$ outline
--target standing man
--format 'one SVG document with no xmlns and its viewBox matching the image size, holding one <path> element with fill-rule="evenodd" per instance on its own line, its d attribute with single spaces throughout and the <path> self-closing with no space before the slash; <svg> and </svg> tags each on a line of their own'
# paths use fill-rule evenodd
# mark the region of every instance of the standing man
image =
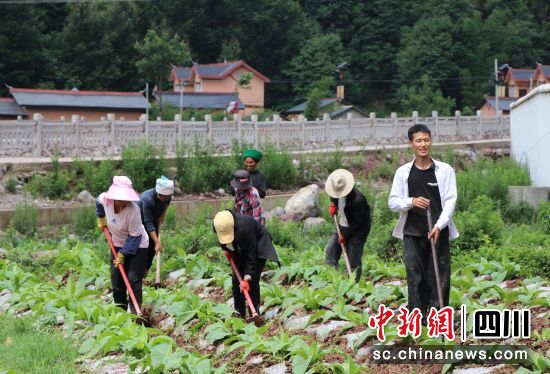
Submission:
<svg viewBox="0 0 550 374">
<path fill-rule="evenodd" d="M 331 173 L 327 179 L 325 186 L 325 190 L 330 197 L 329 214 L 333 217 L 339 213 L 340 218 L 338 223 L 340 228 L 341 236 L 338 236 L 337 230 L 333 233 L 326 248 L 326 264 L 338 268 L 338 263 L 342 253 L 342 244 L 346 245 L 347 253 L 352 271 L 356 271 L 356 281 L 360 280 L 362 269 L 361 261 L 363 253 L 363 248 L 370 230 L 371 224 L 370 207 L 365 196 L 359 190 L 354 187 L 354 178 L 352 173 L 344 169 L 337 169 Z"/>
<path fill-rule="evenodd" d="M 243 319 L 246 315 L 246 304 L 243 289 L 249 290 L 250 296 L 255 309 L 259 312 L 260 300 L 260 276 L 267 260 L 279 262 L 278 256 L 274 247 L 270 236 L 266 229 L 251 217 L 235 213 L 229 210 L 224 210 L 216 214 L 213 221 L 213 227 L 221 247 L 224 251 L 228 251 L 235 262 L 240 274 L 244 278 L 241 284 L 233 273 L 232 284 L 235 309 Z"/>
<path fill-rule="evenodd" d="M 141 211 L 142 222 L 149 236 L 149 246 L 147 252 L 147 259 L 144 277 L 145 279 L 152 264 L 155 254 L 159 253 L 162 249 L 162 244 L 160 238 L 160 226 L 164 219 L 167 210 L 170 204 L 174 191 L 174 182 L 162 175 L 161 178 L 157 179 L 155 188 L 147 190 L 141 194 L 139 203 Z"/>
<path fill-rule="evenodd" d="M 388 202 L 389 208 L 395 212 L 401 212 L 399 220 L 393 232 L 393 236 L 404 241 L 404 260 L 406 268 L 408 292 L 408 310 L 419 308 L 425 319 L 431 307 L 439 308 L 436 281 L 430 241 L 432 237 L 436 244 L 438 266 L 440 275 L 444 306 L 449 305 L 450 277 L 450 262 L 449 241 L 458 237 L 458 232 L 452 218 L 456 206 L 457 195 L 455 171 L 449 164 L 430 158 L 430 150 L 432 143 L 431 133 L 426 125 L 417 124 L 408 129 L 408 139 L 415 156 L 414 160 L 400 167 L 396 172 Z M 426 209 L 429 209 L 435 223 L 433 229 L 429 232 Z"/>
</svg>

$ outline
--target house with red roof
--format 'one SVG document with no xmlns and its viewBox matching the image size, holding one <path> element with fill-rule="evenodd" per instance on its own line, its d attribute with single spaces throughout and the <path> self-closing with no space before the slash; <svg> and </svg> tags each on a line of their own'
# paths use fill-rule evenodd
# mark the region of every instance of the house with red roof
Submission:
<svg viewBox="0 0 550 374">
<path fill-rule="evenodd" d="M 537 67 L 535 70 L 533 77 L 534 87 L 537 87 L 543 84 L 550 83 L 550 65 L 545 65 L 538 63 L 537 62 Z"/>
<path fill-rule="evenodd" d="M 514 68 L 510 67 L 505 77 L 504 81 L 508 89 L 508 97 L 513 97 L 518 98 L 524 96 L 533 89 L 533 80 L 535 69 L 523 69 Z"/>
<path fill-rule="evenodd" d="M 173 92 L 183 93 L 183 95 L 189 94 L 189 100 L 185 99 L 182 101 L 192 101 L 197 108 L 203 106 L 199 102 L 204 97 L 204 108 L 208 108 L 212 101 L 213 95 L 217 95 L 225 94 L 237 99 L 243 106 L 239 105 L 242 115 L 249 115 L 256 109 L 260 109 L 264 107 L 265 90 L 265 84 L 270 82 L 270 79 L 252 67 L 242 60 L 210 64 L 194 64 L 190 67 L 180 66 L 173 66 L 170 75 L 169 79 L 173 84 Z M 238 84 L 239 80 L 247 75 L 251 75 L 250 82 L 243 87 Z"/>
<path fill-rule="evenodd" d="M 32 118 L 35 113 L 41 113 L 45 120 L 58 121 L 62 116 L 70 122 L 72 115 L 79 115 L 89 121 L 99 120 L 111 113 L 115 115 L 115 119 L 138 120 L 141 115 L 146 113 L 146 108 L 150 105 L 141 92 L 84 91 L 80 91 L 76 89 L 68 90 L 15 88 L 11 87 L 9 91 L 14 101 L 9 103 L 14 111 L 16 105 L 21 112 L 15 115 L 21 115 L 25 118 Z"/>
</svg>

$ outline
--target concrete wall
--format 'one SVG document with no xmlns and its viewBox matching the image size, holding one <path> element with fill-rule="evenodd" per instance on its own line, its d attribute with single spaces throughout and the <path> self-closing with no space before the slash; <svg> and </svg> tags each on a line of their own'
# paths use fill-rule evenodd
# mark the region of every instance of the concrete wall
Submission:
<svg viewBox="0 0 550 374">
<path fill-rule="evenodd" d="M 512 104 L 510 117 L 511 123 L 511 153 L 513 158 L 520 163 L 528 166 L 529 171 L 532 181 L 532 186 L 537 187 L 550 187 L 550 84 L 545 84 L 535 89 L 525 96 Z"/>
<path fill-rule="evenodd" d="M 45 121 L 59 121 L 62 115 L 64 116 L 66 121 L 70 123 L 72 115 L 78 115 L 85 118 L 86 121 L 99 121 L 102 117 L 106 118 L 108 113 L 112 113 L 115 115 L 115 119 L 119 120 L 123 117 L 126 121 L 135 121 L 139 120 L 140 116 L 146 112 L 145 108 L 136 110 L 118 110 L 110 108 L 106 109 L 94 108 L 89 109 L 79 108 L 71 108 L 67 107 L 59 108 L 51 108 L 26 106 L 25 108 L 28 114 L 27 118 L 32 119 L 35 113 L 40 113 L 43 117 Z"/>
</svg>

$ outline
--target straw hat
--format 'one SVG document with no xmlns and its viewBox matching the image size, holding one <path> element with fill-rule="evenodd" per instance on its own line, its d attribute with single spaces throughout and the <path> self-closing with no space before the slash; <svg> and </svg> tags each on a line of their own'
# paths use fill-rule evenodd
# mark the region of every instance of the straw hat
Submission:
<svg viewBox="0 0 550 374">
<path fill-rule="evenodd" d="M 325 186 L 325 189 L 328 195 L 333 198 L 339 198 L 343 197 L 347 195 L 352 191 L 354 184 L 354 178 L 352 173 L 347 170 L 343 169 L 337 169 L 331 173 L 327 179 Z"/>
<path fill-rule="evenodd" d="M 112 200 L 135 201 L 139 201 L 140 199 L 138 195 L 134 189 L 131 181 L 128 177 L 124 176 L 113 176 L 113 182 L 105 196 L 108 199 Z"/>
<path fill-rule="evenodd" d="M 214 227 L 220 244 L 228 244 L 233 242 L 234 238 L 234 218 L 230 211 L 224 210 L 216 214 L 214 218 Z"/>
</svg>

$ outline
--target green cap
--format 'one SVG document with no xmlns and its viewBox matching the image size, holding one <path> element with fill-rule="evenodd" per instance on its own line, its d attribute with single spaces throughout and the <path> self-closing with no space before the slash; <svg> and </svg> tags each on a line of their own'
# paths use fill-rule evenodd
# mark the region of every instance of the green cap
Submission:
<svg viewBox="0 0 550 374">
<path fill-rule="evenodd" d="M 243 159 L 250 157 L 257 161 L 258 162 L 260 161 L 262 157 L 262 153 L 260 151 L 253 149 L 246 149 L 243 153 Z"/>
</svg>

